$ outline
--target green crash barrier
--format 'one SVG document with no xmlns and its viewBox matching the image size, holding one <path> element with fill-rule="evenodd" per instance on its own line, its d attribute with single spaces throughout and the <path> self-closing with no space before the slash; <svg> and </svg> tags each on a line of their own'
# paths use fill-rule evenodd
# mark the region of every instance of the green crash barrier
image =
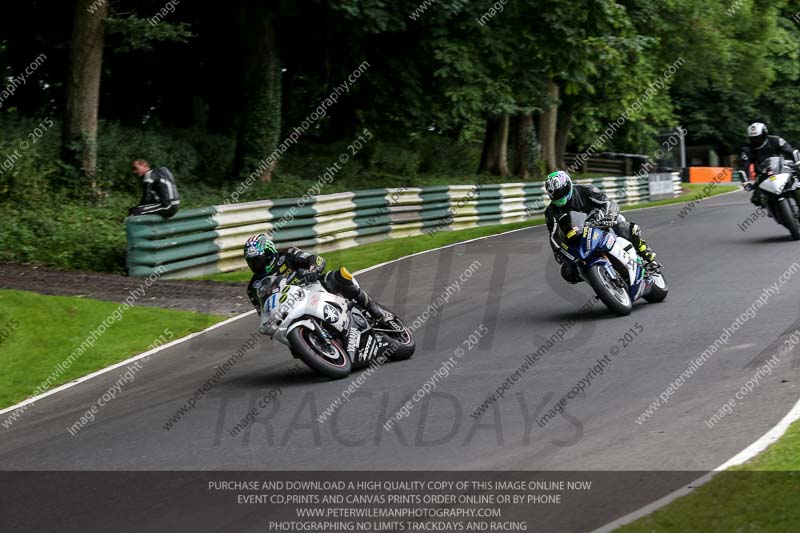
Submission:
<svg viewBox="0 0 800 533">
<path fill-rule="evenodd" d="M 390 188 L 224 205 L 185 210 L 166 220 L 156 215 L 130 217 L 125 221 L 128 246 L 127 263 L 130 276 L 146 277 L 161 269 L 165 278 L 188 278 L 245 268 L 241 250 L 248 236 L 261 232 L 271 234 L 280 249 L 296 246 L 322 253 L 380 240 L 468 228 L 482 225 L 518 222 L 543 213 L 547 203 L 541 183 L 508 183 L 504 184 Z M 577 181 L 597 186 L 623 206 L 650 200 L 649 177 L 613 177 Z M 673 173 L 673 193 L 680 193 L 680 177 Z"/>
</svg>

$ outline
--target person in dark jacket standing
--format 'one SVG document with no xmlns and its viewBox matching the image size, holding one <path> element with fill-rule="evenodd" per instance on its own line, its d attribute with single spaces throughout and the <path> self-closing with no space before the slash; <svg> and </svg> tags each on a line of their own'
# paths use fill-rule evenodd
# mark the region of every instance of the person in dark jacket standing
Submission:
<svg viewBox="0 0 800 533">
<path fill-rule="evenodd" d="M 129 216 L 136 216 L 150 214 L 158 214 L 165 218 L 173 217 L 177 212 L 180 204 L 179 195 L 173 174 L 165 167 L 151 169 L 148 162 L 143 159 L 137 159 L 133 164 L 133 173 L 142 178 L 143 184 L 143 194 L 138 205 L 129 211 Z"/>
</svg>

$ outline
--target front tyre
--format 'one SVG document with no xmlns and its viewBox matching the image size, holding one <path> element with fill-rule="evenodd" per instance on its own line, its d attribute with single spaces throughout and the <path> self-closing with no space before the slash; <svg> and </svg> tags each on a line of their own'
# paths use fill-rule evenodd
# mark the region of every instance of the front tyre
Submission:
<svg viewBox="0 0 800 533">
<path fill-rule="evenodd" d="M 620 286 L 610 275 L 604 265 L 600 264 L 594 264 L 586 272 L 587 279 L 597 295 L 606 306 L 614 313 L 620 316 L 626 316 L 630 314 L 632 309 L 633 303 L 626 285 Z"/>
<path fill-rule="evenodd" d="M 643 298 L 650 303 L 658 303 L 664 301 L 668 294 L 668 285 L 662 273 L 652 275 L 653 282 L 648 292 Z"/>
<path fill-rule="evenodd" d="M 389 361 L 399 361 L 406 360 L 412 357 L 415 352 L 415 341 L 413 333 L 409 327 L 396 315 L 383 305 L 378 304 L 391 318 L 375 325 L 373 331 L 383 339 L 388 345 L 384 353 Z"/>
<path fill-rule="evenodd" d="M 783 224 L 789 231 L 793 240 L 800 240 L 800 227 L 798 227 L 798 222 L 794 215 L 792 207 L 790 204 L 791 200 L 787 198 L 777 202 Z"/>
<path fill-rule="evenodd" d="M 333 339 L 327 344 L 317 330 L 313 330 L 305 326 L 299 326 L 287 334 L 291 352 L 313 370 L 322 375 L 332 379 L 341 379 L 347 377 L 351 372 L 352 364 L 348 355 L 338 342 Z"/>
</svg>

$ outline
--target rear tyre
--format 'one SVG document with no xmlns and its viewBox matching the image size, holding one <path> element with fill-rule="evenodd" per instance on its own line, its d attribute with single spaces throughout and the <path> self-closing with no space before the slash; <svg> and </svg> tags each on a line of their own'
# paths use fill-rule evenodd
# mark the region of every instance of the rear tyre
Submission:
<svg viewBox="0 0 800 533">
<path fill-rule="evenodd" d="M 338 342 L 333 339 L 328 345 L 324 342 L 318 331 L 312 330 L 305 326 L 299 326 L 291 331 L 287 336 L 292 354 L 300 359 L 313 370 L 322 375 L 332 379 L 341 379 L 347 377 L 351 372 L 352 364 L 348 355 Z"/>
<path fill-rule="evenodd" d="M 595 264 L 589 268 L 586 272 L 589 284 L 591 285 L 597 295 L 601 300 L 611 311 L 620 316 L 626 316 L 630 314 L 632 309 L 633 304 L 629 293 L 626 287 L 619 287 L 610 276 L 604 266 L 600 264 Z"/>
<path fill-rule="evenodd" d="M 789 199 L 785 199 L 777 202 L 783 224 L 789 231 L 793 240 L 800 240 L 800 227 L 798 227 L 798 222 L 794 215 L 792 207 L 790 204 L 791 200 Z"/>
<path fill-rule="evenodd" d="M 415 340 L 412 332 L 408 326 L 385 306 L 378 304 L 392 319 L 377 324 L 375 333 L 381 337 L 388 345 L 385 352 L 386 357 L 391 361 L 399 361 L 406 360 L 412 357 L 415 352 Z"/>
<path fill-rule="evenodd" d="M 662 273 L 660 273 L 653 276 L 654 281 L 648 293 L 642 298 L 651 303 L 658 303 L 664 301 L 668 294 L 668 288 L 667 283 Z"/>
</svg>

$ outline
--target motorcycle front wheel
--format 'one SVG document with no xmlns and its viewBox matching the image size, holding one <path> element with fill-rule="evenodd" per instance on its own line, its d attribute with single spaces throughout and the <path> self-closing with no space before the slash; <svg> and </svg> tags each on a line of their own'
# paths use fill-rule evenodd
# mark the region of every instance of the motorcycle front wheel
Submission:
<svg viewBox="0 0 800 533">
<path fill-rule="evenodd" d="M 341 379 L 346 377 L 351 373 L 352 363 L 347 353 L 336 340 L 326 342 L 317 330 L 313 330 L 305 326 L 299 326 L 288 333 L 288 340 L 292 354 L 300 359 L 313 370 L 322 375 L 332 379 Z"/>
<path fill-rule="evenodd" d="M 789 231 L 793 240 L 800 240 L 800 227 L 798 227 L 798 222 L 794 215 L 790 202 L 793 201 L 787 198 L 777 202 L 781 218 L 783 224 Z"/>
<path fill-rule="evenodd" d="M 600 299 L 611 311 L 620 316 L 626 316 L 631 313 L 633 305 L 627 286 L 620 287 L 610 275 L 604 265 L 600 264 L 594 264 L 586 272 L 587 279 L 597 295 Z"/>
</svg>

